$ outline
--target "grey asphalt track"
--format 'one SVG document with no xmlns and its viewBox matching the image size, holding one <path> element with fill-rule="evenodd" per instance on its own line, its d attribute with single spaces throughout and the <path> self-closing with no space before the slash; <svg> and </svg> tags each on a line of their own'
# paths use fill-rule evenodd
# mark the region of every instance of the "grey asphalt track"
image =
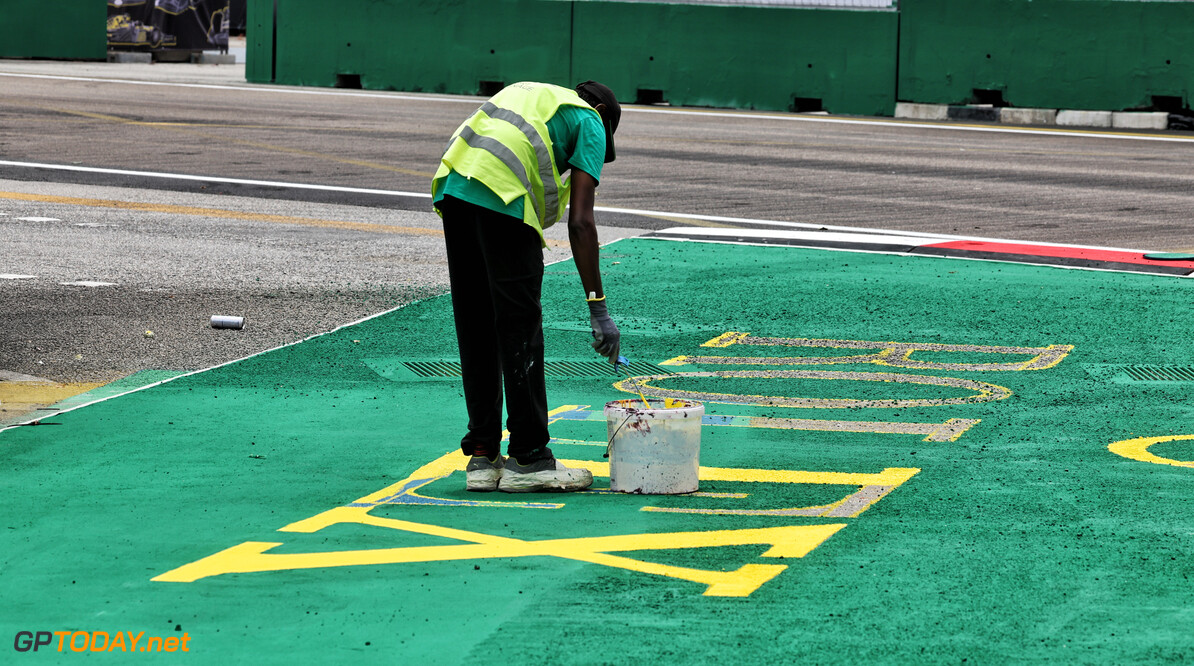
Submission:
<svg viewBox="0 0 1194 666">
<path fill-rule="evenodd" d="M 0 193 L 0 274 L 36 277 L 0 279 L 0 369 L 60 381 L 108 381 L 142 369 L 197 369 L 266 349 L 447 289 L 438 222 L 423 195 L 447 135 L 480 102 L 479 98 L 248 85 L 241 66 L 133 65 L 0 61 Z M 1169 131 L 1151 136 L 1056 131 L 1035 134 L 998 127 L 928 126 L 888 120 L 628 106 L 617 137 L 618 158 L 603 175 L 597 205 L 631 212 L 599 213 L 603 241 L 679 224 L 736 225 L 732 222 L 686 219 L 687 214 L 1171 251 L 1194 248 L 1189 212 L 1194 209 L 1194 135 Z M 385 190 L 369 193 L 39 168 L 34 163 Z M 244 315 L 249 322 L 244 331 L 214 331 L 205 325 L 211 314 Z M 567 257 L 562 224 L 547 260 Z M 114 283 L 95 287 L 62 285 L 76 280 Z"/>
</svg>

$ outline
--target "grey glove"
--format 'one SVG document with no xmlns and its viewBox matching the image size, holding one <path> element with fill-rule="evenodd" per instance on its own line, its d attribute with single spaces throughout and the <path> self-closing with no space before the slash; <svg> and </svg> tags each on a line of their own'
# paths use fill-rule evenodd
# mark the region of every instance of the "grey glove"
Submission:
<svg viewBox="0 0 1194 666">
<path fill-rule="evenodd" d="M 620 332 L 608 314 L 606 303 L 604 299 L 598 300 L 591 300 L 587 302 L 590 312 L 592 331 L 594 339 L 592 343 L 593 348 L 601 355 L 606 357 L 614 364 L 619 355 L 620 339 Z"/>
</svg>

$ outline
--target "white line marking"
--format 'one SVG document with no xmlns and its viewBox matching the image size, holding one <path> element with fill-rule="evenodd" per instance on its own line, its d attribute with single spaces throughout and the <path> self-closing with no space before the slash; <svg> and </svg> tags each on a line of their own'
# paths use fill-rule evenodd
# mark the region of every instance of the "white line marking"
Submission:
<svg viewBox="0 0 1194 666">
<path fill-rule="evenodd" d="M 877 250 L 835 247 L 810 247 L 792 246 L 801 249 L 836 251 L 891 255 L 891 256 L 1003 263 L 1074 270 L 1081 270 L 1123 273 L 1183 278 L 1194 278 L 1194 274 L 1184 275 L 1177 275 L 1170 273 L 1154 273 L 1146 271 L 1132 271 L 1120 269 L 1076 266 L 994 258 L 982 258 L 917 254 L 895 250 Z M 711 231 L 731 232 L 735 230 L 713 230 L 703 227 L 675 227 L 663 231 L 679 234 L 681 233 L 696 236 L 704 235 L 707 237 L 672 238 L 657 236 L 647 236 L 647 240 L 737 245 L 776 248 L 776 245 L 758 242 L 730 240 L 707 233 Z M 1033 245 L 1044 245 L 1085 249 L 1099 249 L 1132 252 L 1137 251 L 1114 248 L 1085 248 L 1081 246 L 1048 244 L 1044 243 L 1026 243 Z M 766 232 L 760 232 L 757 236 L 766 238 Z M 865 238 L 855 242 L 868 242 Z M 787 236 L 774 235 L 778 238 L 786 238 Z M 786 232 L 778 231 L 774 234 L 781 234 Z M 1016 241 L 1001 241 L 1012 243 Z"/>
<path fill-rule="evenodd" d="M 471 98 L 466 96 L 452 97 L 440 97 L 429 95 L 415 95 L 395 93 L 381 93 L 351 92 L 339 90 L 317 90 L 268 85 L 227 85 L 168 82 L 54 75 L 32 74 L 24 74 L 0 72 L 0 76 L 41 79 L 163 87 L 171 87 L 250 92 L 369 98 L 392 99 L 410 101 L 437 101 L 467 103 L 479 105 L 485 98 Z"/>
<path fill-rule="evenodd" d="M 23 279 L 34 279 L 38 276 L 30 275 L 0 273 L 0 279 L 14 280 Z"/>
<path fill-rule="evenodd" d="M 59 284 L 65 286 L 95 287 L 114 286 L 118 286 L 117 283 L 94 281 L 77 281 L 75 282 L 60 282 Z"/>
<path fill-rule="evenodd" d="M 972 241 L 1037 245 L 1055 247 L 1142 252 L 1152 250 L 1138 250 L 1101 246 L 1091 246 L 1033 241 L 1022 241 L 994 238 L 875 228 L 862 228 L 834 225 L 825 225 L 785 221 L 663 211 L 596 206 L 594 210 L 598 212 L 624 214 L 651 217 L 661 217 L 687 219 L 748 225 L 760 225 L 820 231 L 903 236 L 933 239 L 937 241 Z M 389 196 L 431 199 L 430 193 L 396 191 L 276 181 L 266 181 L 158 172 L 133 171 L 128 170 L 0 160 L 0 166 L 13 166 L 18 167 L 169 179 L 254 185 L 308 190 L 374 194 Z"/>
<path fill-rule="evenodd" d="M 0 427 L 0 434 L 8 430 L 27 425 L 46 418 L 73 411 L 95 404 L 145 390 L 183 378 L 217 369 L 317 338 L 333 334 L 339 331 L 391 313 L 427 300 L 447 295 L 443 294 L 413 301 L 339 326 L 329 331 L 313 334 L 302 339 L 217 365 L 179 375 L 113 395 L 108 396 L 58 411 L 51 415 L 38 416 L 22 422 Z M 570 256 L 546 264 L 546 267 L 573 260 Z M 626 239 L 620 238 L 600 246 L 605 248 Z"/>
<path fill-rule="evenodd" d="M 882 254 L 903 257 L 918 257 L 946 259 L 950 259 L 954 257 L 935 257 L 924 255 L 913 255 L 897 250 L 883 250 L 825 247 L 779 246 L 761 242 L 739 241 L 717 238 L 674 238 L 655 236 L 647 236 L 644 240 L 654 240 L 674 242 L 685 242 L 709 244 L 719 244 L 751 246 L 780 249 L 801 249 L 818 251 L 822 250 L 829 251 L 854 252 L 873 254 Z"/>
<path fill-rule="evenodd" d="M 871 233 L 849 233 L 839 232 L 739 229 L 678 227 L 661 230 L 654 233 L 666 233 L 713 238 L 746 238 L 765 239 L 770 238 L 788 240 L 825 241 L 855 243 L 878 243 L 894 245 L 909 245 L 917 247 L 934 243 L 941 242 L 946 239 L 927 237 L 918 237 Z"/>
<path fill-rule="evenodd" d="M 319 185 L 289 182 L 242 179 L 211 176 L 201 176 L 171 173 L 102 168 L 0 160 L 0 166 L 9 166 L 81 172 L 183 180 L 264 186 L 299 189 L 353 193 L 424 198 L 431 199 L 430 193 L 419 193 L 325 185 Z"/>
<path fill-rule="evenodd" d="M 668 114 L 771 120 L 786 120 L 816 123 L 824 123 L 916 129 L 936 129 L 954 131 L 969 131 L 1050 136 L 1121 139 L 1186 143 L 1194 143 L 1194 137 L 1131 133 L 1038 128 L 1003 127 L 979 125 L 945 124 L 903 120 L 899 119 L 867 119 L 845 118 L 805 115 L 771 115 L 755 113 L 718 112 L 714 111 L 629 108 L 623 107 L 627 110 L 643 113 Z"/>
<path fill-rule="evenodd" d="M 14 218 L 18 221 L 33 222 L 61 222 L 62 220 L 56 218 L 46 217 L 41 217 L 32 216 L 26 217 Z"/>
<path fill-rule="evenodd" d="M 876 228 L 861 228 L 833 225 L 826 225 L 759 219 L 645 210 L 599 207 L 595 207 L 595 211 L 657 217 L 663 217 L 751 225 L 765 225 L 817 231 L 831 231 L 849 233 L 872 234 L 914 237 L 929 239 L 934 242 L 965 241 L 1036 245 L 1040 246 L 1136 252 L 1146 251 L 1102 246 L 1089 246 L 1050 242 L 1014 240 L 984 237 L 955 235 L 913 231 Z"/>
<path fill-rule="evenodd" d="M 27 421 L 0 427 L 0 434 L 6 431 L 54 416 L 77 410 L 89 406 L 155 387 L 187 377 L 206 372 L 251 359 L 255 357 L 292 346 L 327 335 L 333 334 L 345 328 L 351 327 L 396 311 L 427 299 L 422 299 L 412 302 L 347 323 L 325 332 L 313 334 L 297 341 L 285 344 L 237 359 L 206 368 L 179 375 L 113 395 L 98 399 L 55 412 L 51 415 L 45 415 L 32 418 Z"/>
<path fill-rule="evenodd" d="M 644 108 L 627 105 L 622 110 L 632 113 L 680 115 L 702 117 L 875 126 L 911 129 L 926 129 L 1067 137 L 1099 138 L 1180 143 L 1194 143 L 1194 137 L 1060 129 L 1006 127 L 934 123 L 895 119 L 865 119 L 777 113 L 773 114 L 677 109 Z M 247 92 L 371 98 L 423 102 L 446 102 L 479 105 L 484 98 L 477 97 L 371 93 L 255 85 L 233 85 L 199 84 L 34 74 L 24 74 L 0 72 L 0 76 L 24 78 L 150 86 L 190 88 Z"/>
</svg>

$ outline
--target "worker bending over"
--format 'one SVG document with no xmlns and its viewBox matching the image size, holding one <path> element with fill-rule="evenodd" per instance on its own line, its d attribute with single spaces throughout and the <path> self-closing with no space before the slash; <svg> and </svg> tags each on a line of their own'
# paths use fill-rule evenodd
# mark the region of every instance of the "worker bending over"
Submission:
<svg viewBox="0 0 1194 666">
<path fill-rule="evenodd" d="M 610 88 L 589 80 L 572 90 L 548 84 L 524 82 L 510 85 L 488 100 L 457 129 L 447 145 L 432 183 L 433 205 L 443 218 L 455 325 L 469 422 L 461 447 L 471 457 L 466 469 L 468 490 L 518 492 L 582 490 L 593 483 L 590 471 L 565 467 L 554 458 L 549 441 L 542 324 L 543 232 L 568 212 L 569 240 L 590 313 L 594 350 L 616 364 L 620 333 L 608 314 L 599 266 L 599 248 L 594 215 L 594 197 L 604 163 L 615 160 L 613 136 L 620 119 L 620 107 Z M 503 386 L 509 429 L 508 459 L 501 455 Z"/>
</svg>

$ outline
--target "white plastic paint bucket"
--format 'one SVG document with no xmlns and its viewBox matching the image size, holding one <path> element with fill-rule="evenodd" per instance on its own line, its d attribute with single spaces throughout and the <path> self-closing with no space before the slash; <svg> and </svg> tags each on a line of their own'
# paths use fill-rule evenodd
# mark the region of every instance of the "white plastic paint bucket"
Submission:
<svg viewBox="0 0 1194 666">
<path fill-rule="evenodd" d="M 607 403 L 604 410 L 608 431 L 611 491 L 640 494 L 679 494 L 695 492 L 698 488 L 700 433 L 704 407 L 702 403 L 686 400 L 652 400 L 649 409 L 639 400 L 620 400 Z"/>
</svg>

